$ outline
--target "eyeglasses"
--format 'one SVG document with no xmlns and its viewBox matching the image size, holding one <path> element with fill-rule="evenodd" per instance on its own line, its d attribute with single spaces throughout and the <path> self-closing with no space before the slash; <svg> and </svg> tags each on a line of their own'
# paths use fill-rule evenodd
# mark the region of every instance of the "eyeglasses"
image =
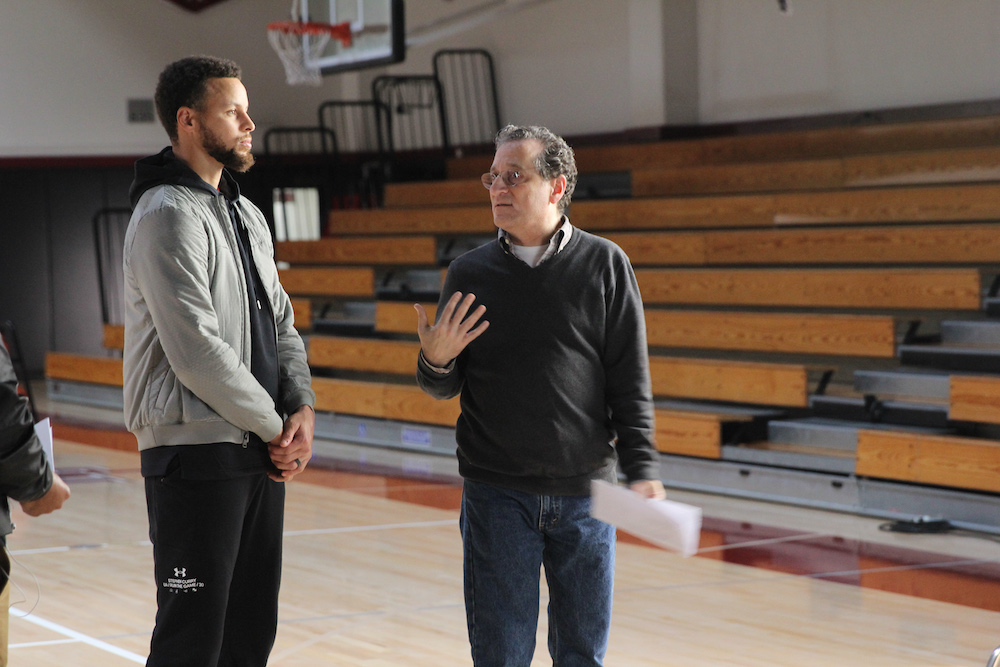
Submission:
<svg viewBox="0 0 1000 667">
<path fill-rule="evenodd" d="M 490 189 L 498 177 L 510 188 L 515 187 L 526 180 L 527 175 L 517 170 L 507 170 L 497 174 L 491 173 L 486 173 L 482 175 L 481 180 L 486 189 Z"/>
</svg>

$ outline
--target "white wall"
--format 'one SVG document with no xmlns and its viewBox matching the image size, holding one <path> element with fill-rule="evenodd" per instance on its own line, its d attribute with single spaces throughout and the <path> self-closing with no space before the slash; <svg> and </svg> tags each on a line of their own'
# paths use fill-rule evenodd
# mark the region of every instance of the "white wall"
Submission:
<svg viewBox="0 0 1000 667">
<path fill-rule="evenodd" d="M 286 17 L 289 5 L 283 0 L 230 0 L 197 13 L 188 12 L 165 0 L 0 0 L 0 133 L 0 156 L 25 155 L 66 155 L 143 154 L 160 149 L 167 141 L 160 124 L 128 124 L 126 114 L 128 98 L 151 98 L 159 72 L 169 62 L 187 55 L 205 53 L 234 59 L 242 65 L 254 119 L 262 128 L 272 124 L 314 124 L 318 103 L 339 94 L 339 81 L 328 80 L 321 89 L 287 87 L 281 63 L 266 39 L 266 24 Z"/>
<path fill-rule="evenodd" d="M 487 23 L 445 39 L 409 49 L 406 62 L 394 68 L 392 72 L 429 73 L 434 52 L 443 48 L 485 48 L 494 57 L 500 101 L 501 123 L 534 124 L 544 125 L 561 134 L 570 135 L 613 131 L 632 126 L 630 100 L 629 5 L 636 0 L 551 0 L 547 2 L 515 0 L 513 6 L 524 5 L 522 10 L 497 15 Z M 441 7 L 459 11 L 483 2 L 428 0 L 407 0 L 408 29 L 442 16 Z M 643 3 L 656 4 L 656 0 L 637 0 Z"/>
<path fill-rule="evenodd" d="M 316 109 L 324 99 L 368 99 L 370 80 L 379 74 L 430 73 L 433 52 L 448 47 L 485 47 L 495 55 L 503 121 L 546 124 L 565 134 L 608 132 L 634 125 L 662 125 L 661 65 L 643 54 L 640 64 L 630 65 L 628 4 L 638 5 L 643 15 L 658 16 L 657 7 L 640 7 L 657 0 L 630 0 L 626 3 L 597 0 L 558 0 L 527 2 L 529 8 L 500 16 L 485 24 L 447 38 L 410 49 L 405 62 L 389 68 L 329 76 L 320 88 L 287 86 L 280 61 L 266 40 L 266 23 L 287 17 L 288 0 L 228 0 L 198 13 L 189 13 L 164 0 L 0 0 L 0 143 L 0 156 L 134 155 L 156 151 L 166 142 L 159 124 L 130 124 L 125 121 L 128 98 L 151 98 L 157 74 L 167 62 L 194 53 L 209 53 L 234 59 L 242 65 L 258 133 L 273 125 L 314 124 Z M 407 24 L 415 27 L 482 4 L 482 0 L 407 0 Z M 632 99 L 658 102 L 657 108 L 630 107 Z M 656 26 L 642 22 L 643 38 L 656 37 Z M 629 91 L 640 85 L 638 97 Z"/>
<path fill-rule="evenodd" d="M 788 0 L 791 14 L 779 14 L 777 0 L 698 0 L 700 121 L 706 123 L 1000 98 L 1000 3 L 996 0 Z"/>
<path fill-rule="evenodd" d="M 198 13 L 189 13 L 164 0 L 0 0 L 0 156 L 138 155 L 158 150 L 166 141 L 159 124 L 138 125 L 126 123 L 126 100 L 151 97 L 157 74 L 168 61 L 198 52 L 230 57 L 242 64 L 257 126 L 312 124 L 321 100 L 369 98 L 369 82 L 377 73 L 429 73 L 432 53 L 444 47 L 483 47 L 495 57 L 503 122 L 544 124 L 565 135 L 593 134 L 669 123 L 714 122 L 996 98 L 1000 89 L 1000 0 L 789 0 L 791 15 L 780 14 L 775 0 L 507 0 L 527 7 L 437 42 L 411 48 L 406 62 L 390 68 L 328 77 L 320 88 L 286 86 L 281 63 L 266 40 L 266 23 L 286 17 L 289 0 L 228 0 Z M 407 0 L 407 23 L 412 27 L 483 4 L 483 0 Z"/>
</svg>

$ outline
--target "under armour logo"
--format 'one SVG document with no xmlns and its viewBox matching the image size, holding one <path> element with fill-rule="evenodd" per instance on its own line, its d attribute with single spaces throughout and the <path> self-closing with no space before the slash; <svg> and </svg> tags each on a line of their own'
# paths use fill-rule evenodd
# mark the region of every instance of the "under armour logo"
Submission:
<svg viewBox="0 0 1000 667">
<path fill-rule="evenodd" d="M 186 575 L 186 568 L 174 568 L 174 576 L 177 577 L 185 577 Z"/>
</svg>

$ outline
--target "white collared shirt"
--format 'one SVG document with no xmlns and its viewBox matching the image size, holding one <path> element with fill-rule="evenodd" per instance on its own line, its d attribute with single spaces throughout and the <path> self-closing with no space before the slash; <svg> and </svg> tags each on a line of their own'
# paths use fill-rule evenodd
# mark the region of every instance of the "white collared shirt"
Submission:
<svg viewBox="0 0 1000 667">
<path fill-rule="evenodd" d="M 568 243 L 572 235 L 573 229 L 567 216 L 563 215 L 559 227 L 545 246 L 519 246 L 511 242 L 509 234 L 502 229 L 498 230 L 498 238 L 505 251 L 513 255 L 533 268 L 549 259 L 564 248 Z"/>
</svg>

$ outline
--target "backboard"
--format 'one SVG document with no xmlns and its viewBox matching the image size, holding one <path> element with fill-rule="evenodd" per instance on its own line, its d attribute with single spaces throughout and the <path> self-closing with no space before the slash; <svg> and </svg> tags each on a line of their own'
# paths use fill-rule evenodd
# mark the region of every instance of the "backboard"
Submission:
<svg viewBox="0 0 1000 667">
<path fill-rule="evenodd" d="M 346 47 L 340 40 L 331 39 L 312 65 L 318 66 L 323 75 L 402 61 L 405 56 L 405 33 L 403 0 L 300 0 L 302 20 L 309 22 L 327 23 L 333 25 L 350 22 L 352 37 L 350 45 Z M 309 40 L 311 35 L 305 34 L 302 39 Z"/>
</svg>

